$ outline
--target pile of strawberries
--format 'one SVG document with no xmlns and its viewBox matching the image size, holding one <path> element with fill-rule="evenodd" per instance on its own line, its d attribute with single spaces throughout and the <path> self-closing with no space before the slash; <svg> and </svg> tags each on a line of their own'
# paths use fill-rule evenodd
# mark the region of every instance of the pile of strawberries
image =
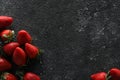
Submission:
<svg viewBox="0 0 120 80">
<path fill-rule="evenodd" d="M 8 29 L 11 24 L 12 24 L 13 20 L 13 18 L 8 16 L 0 16 L 0 80 L 42 80 L 39 78 L 41 77 L 36 74 L 32 72 L 25 72 L 23 67 L 27 65 L 28 63 L 30 64 L 31 62 L 29 61 L 38 57 L 36 56 L 38 56 L 40 52 L 38 47 L 37 47 L 30 42 L 32 42 L 32 38 L 30 34 L 25 30 L 20 30 L 16 35 L 16 37 L 14 31 L 15 30 Z M 14 70 L 14 73 L 11 71 Z M 26 67 L 29 68 L 29 66 Z"/>
<path fill-rule="evenodd" d="M 108 73 L 104 72 L 101 72 L 95 73 L 90 76 L 91 80 L 120 80 L 120 69 L 117 68 L 113 68 L 109 70 Z"/>
</svg>

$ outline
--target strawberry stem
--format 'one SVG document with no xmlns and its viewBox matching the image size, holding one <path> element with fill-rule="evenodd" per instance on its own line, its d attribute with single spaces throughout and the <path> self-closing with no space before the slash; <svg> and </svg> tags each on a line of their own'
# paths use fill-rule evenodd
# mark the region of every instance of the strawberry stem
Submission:
<svg viewBox="0 0 120 80">
<path fill-rule="evenodd" d="M 110 80 L 111 78 L 109 70 L 106 76 L 106 80 Z"/>
<path fill-rule="evenodd" d="M 106 80 L 110 80 L 111 78 L 111 76 L 108 76 Z"/>
<path fill-rule="evenodd" d="M 39 54 L 46 52 L 42 49 L 39 49 L 39 51 L 38 55 L 41 55 Z"/>
<path fill-rule="evenodd" d="M 23 80 L 24 72 L 20 71 L 16 71 L 16 73 L 15 74 L 21 79 L 19 80 Z"/>
<path fill-rule="evenodd" d="M 0 80 L 5 80 L 3 76 L 4 75 L 1 75 Z"/>
<path fill-rule="evenodd" d="M 2 71 L 0 74 L 0 80 L 5 80 L 4 75 L 4 73 Z M 6 73 L 6 72 L 5 71 L 5 73 Z"/>
</svg>

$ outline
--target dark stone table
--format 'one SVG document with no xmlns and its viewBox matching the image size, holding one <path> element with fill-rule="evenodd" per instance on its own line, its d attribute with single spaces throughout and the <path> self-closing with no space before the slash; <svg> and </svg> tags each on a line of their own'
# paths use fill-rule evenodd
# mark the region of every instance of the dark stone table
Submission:
<svg viewBox="0 0 120 80">
<path fill-rule="evenodd" d="M 0 15 L 8 15 L 13 17 L 14 18 L 14 22 L 12 26 L 15 30 L 16 32 L 19 30 L 24 29 L 30 32 L 30 33 L 33 37 L 33 43 L 37 46 L 41 48 L 44 52 L 42 56 L 43 64 L 41 65 L 39 64 L 35 66 L 34 67 L 33 72 L 37 73 L 37 74 L 41 73 L 40 65 L 41 66 L 42 66 L 42 73 L 41 76 L 42 80 L 90 80 L 89 76 L 93 73 L 101 71 L 105 71 L 107 72 L 110 68 L 115 67 L 116 67 L 120 68 L 120 0 L 0 0 Z"/>
</svg>

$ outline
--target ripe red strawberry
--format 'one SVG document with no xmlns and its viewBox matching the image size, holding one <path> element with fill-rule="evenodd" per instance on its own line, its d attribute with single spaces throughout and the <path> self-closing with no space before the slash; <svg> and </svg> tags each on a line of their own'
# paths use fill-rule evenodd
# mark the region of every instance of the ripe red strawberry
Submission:
<svg viewBox="0 0 120 80">
<path fill-rule="evenodd" d="M 0 34 L 2 40 L 4 41 L 8 41 L 9 43 L 10 39 L 11 41 L 14 35 L 14 31 L 12 30 L 8 30 L 10 29 L 6 30 L 3 30 Z"/>
<path fill-rule="evenodd" d="M 0 71 L 3 71 L 11 69 L 12 65 L 5 59 L 1 57 L 0 58 Z"/>
<path fill-rule="evenodd" d="M 31 44 L 27 43 L 25 45 L 25 50 L 27 54 L 28 57 L 32 59 L 36 57 L 38 55 L 39 51 L 39 49 L 35 46 Z"/>
<path fill-rule="evenodd" d="M 3 28 L 11 25 L 13 21 L 13 18 L 8 16 L 0 16 L 0 28 Z"/>
<path fill-rule="evenodd" d="M 39 76 L 33 73 L 29 72 L 25 74 L 23 79 L 26 80 L 41 80 Z"/>
<path fill-rule="evenodd" d="M 120 80 L 120 69 L 116 68 L 112 68 L 111 70 L 110 68 L 110 75 L 113 79 L 117 79 Z"/>
<path fill-rule="evenodd" d="M 5 73 L 1 75 L 2 79 L 3 80 L 17 80 L 17 77 L 10 73 Z M 0 80 L 1 80 L 1 79 L 0 78 Z"/>
<path fill-rule="evenodd" d="M 19 46 L 19 43 L 17 42 L 11 42 L 3 46 L 3 50 L 6 54 L 11 56 L 13 53 L 15 49 L 15 48 Z"/>
<path fill-rule="evenodd" d="M 30 35 L 27 31 L 24 30 L 20 30 L 17 35 L 17 40 L 20 45 L 24 45 L 26 43 L 31 43 L 32 39 Z"/>
<path fill-rule="evenodd" d="M 13 61 L 16 65 L 21 66 L 23 66 L 26 62 L 26 55 L 23 49 L 19 47 L 16 47 L 15 51 L 14 49 L 13 57 Z"/>
<path fill-rule="evenodd" d="M 106 80 L 106 75 L 108 75 L 104 72 L 100 72 L 98 73 L 93 74 L 89 77 L 91 77 L 91 80 Z"/>
</svg>

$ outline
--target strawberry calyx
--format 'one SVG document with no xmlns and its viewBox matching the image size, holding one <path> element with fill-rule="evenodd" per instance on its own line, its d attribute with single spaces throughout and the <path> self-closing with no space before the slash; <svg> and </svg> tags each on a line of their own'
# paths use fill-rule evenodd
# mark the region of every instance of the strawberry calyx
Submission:
<svg viewBox="0 0 120 80">
<path fill-rule="evenodd" d="M 0 80 L 4 80 L 6 79 L 2 76 L 1 75 Z"/>
<path fill-rule="evenodd" d="M 17 75 L 18 76 L 20 80 L 23 80 L 24 72 L 22 71 L 16 71 L 15 75 Z"/>
<path fill-rule="evenodd" d="M 0 80 L 6 80 L 6 76 L 10 73 L 7 72 L 4 72 L 4 74 L 2 71 L 0 78 Z"/>
<path fill-rule="evenodd" d="M 37 57 L 38 56 L 40 56 L 42 52 L 41 49 L 38 49 Z"/>
<path fill-rule="evenodd" d="M 15 34 L 15 33 L 13 29 L 10 33 L 9 31 L 9 35 L 3 34 L 3 37 L 7 39 L 3 42 L 5 43 L 9 43 L 13 38 Z"/>
<path fill-rule="evenodd" d="M 14 74 L 7 72 L 3 72 L 0 76 L 0 80 L 17 80 L 16 74 L 15 76 Z"/>
<path fill-rule="evenodd" d="M 4 72 L 0 72 L 0 80 L 4 80 L 3 73 Z"/>
</svg>

